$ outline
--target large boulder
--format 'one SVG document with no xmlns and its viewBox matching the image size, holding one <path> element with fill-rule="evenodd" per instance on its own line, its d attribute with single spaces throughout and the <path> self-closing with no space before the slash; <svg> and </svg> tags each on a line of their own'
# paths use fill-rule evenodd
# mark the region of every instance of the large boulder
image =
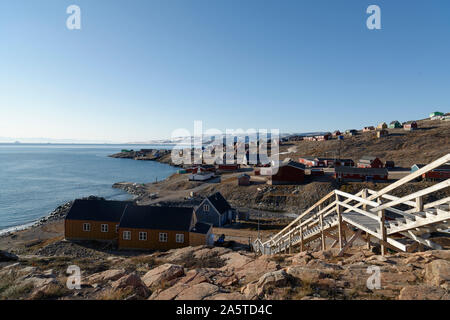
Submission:
<svg viewBox="0 0 450 320">
<path fill-rule="evenodd" d="M 175 279 L 184 275 L 184 270 L 182 266 L 168 263 L 157 267 L 149 271 L 144 275 L 142 279 L 146 286 L 149 287 L 159 286 L 164 282 L 169 282 L 174 279 Z"/>
<path fill-rule="evenodd" d="M 258 279 L 263 275 L 268 272 L 279 270 L 280 268 L 279 264 L 274 261 L 272 256 L 268 255 L 263 255 L 252 261 L 244 265 L 246 266 L 235 272 L 238 278 L 246 282 L 246 283 L 251 282 Z"/>
<path fill-rule="evenodd" d="M 0 262 L 4 262 L 17 261 L 18 259 L 19 258 L 15 255 L 11 253 L 5 251 L 1 251 L 0 249 Z"/>
<path fill-rule="evenodd" d="M 449 300 L 450 297 L 448 293 L 445 289 L 439 287 L 427 285 L 417 285 L 413 286 L 406 286 L 400 291 L 399 300 Z"/>
<path fill-rule="evenodd" d="M 312 269 L 300 266 L 291 266 L 286 270 L 287 274 L 306 282 L 312 283 L 316 282 L 320 279 L 324 278 L 325 274 L 319 270 L 315 269 Z"/>
<path fill-rule="evenodd" d="M 184 290 L 174 299 L 177 300 L 202 300 L 210 296 L 217 294 L 219 291 L 219 287 L 215 285 L 208 283 L 203 283 L 197 284 L 193 286 L 186 290 Z"/>
<path fill-rule="evenodd" d="M 133 273 L 126 275 L 115 281 L 111 284 L 112 289 L 117 290 L 131 289 L 132 290 L 137 294 L 142 297 L 146 297 L 149 295 L 149 291 L 145 284 L 141 279 L 136 273 Z"/>
<path fill-rule="evenodd" d="M 248 264 L 249 262 L 253 261 L 253 259 L 249 257 L 238 252 L 231 252 L 221 256 L 221 257 L 224 261 L 225 265 L 222 269 L 223 270 L 238 270 L 242 268 Z"/>
<path fill-rule="evenodd" d="M 442 286 L 446 289 L 449 289 L 450 277 L 450 262 L 445 260 L 436 260 L 427 264 L 425 268 L 425 279 L 428 284 L 438 286 Z"/>
<path fill-rule="evenodd" d="M 245 296 L 238 292 L 233 292 L 229 293 L 219 293 L 205 298 L 205 300 L 245 300 L 246 298 Z"/>
<path fill-rule="evenodd" d="M 113 281 L 115 281 L 121 278 L 126 275 L 126 271 L 123 269 L 110 269 L 112 270 L 108 270 L 101 272 L 93 274 L 86 278 L 86 283 L 91 284 L 102 282 Z"/>
<path fill-rule="evenodd" d="M 262 296 L 269 288 L 274 288 L 283 287 L 287 285 L 289 283 L 290 277 L 284 270 L 279 270 L 277 271 L 269 272 L 265 274 L 260 278 L 256 284 L 257 288 L 257 294 L 258 296 Z"/>
</svg>

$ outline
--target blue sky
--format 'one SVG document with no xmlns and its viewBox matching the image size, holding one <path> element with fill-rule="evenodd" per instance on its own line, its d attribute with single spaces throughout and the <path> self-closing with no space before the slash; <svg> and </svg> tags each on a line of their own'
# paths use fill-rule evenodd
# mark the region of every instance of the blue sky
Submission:
<svg viewBox="0 0 450 320">
<path fill-rule="evenodd" d="M 449 111 L 450 65 L 450 4 L 449 0 L 417 1 L 346 0 L 342 1 L 264 0 L 94 0 L 20 0 L 0 2 L 0 137 L 45 137 L 57 139 L 102 140 L 125 142 L 169 137 L 174 129 L 183 128 L 193 131 L 193 120 L 202 120 L 205 129 L 276 128 L 284 132 L 301 132 L 356 128 L 384 121 L 418 119 L 426 117 L 432 111 Z M 380 5 L 382 15 L 382 30 L 367 30 L 366 25 L 366 8 L 372 4 Z M 70 31 L 66 27 L 66 7 L 76 3 L 81 9 L 81 30 Z"/>
</svg>

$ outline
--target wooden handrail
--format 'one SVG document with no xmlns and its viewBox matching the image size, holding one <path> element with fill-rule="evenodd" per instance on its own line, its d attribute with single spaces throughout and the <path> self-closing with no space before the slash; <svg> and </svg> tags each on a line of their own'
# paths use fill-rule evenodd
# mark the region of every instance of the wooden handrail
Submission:
<svg viewBox="0 0 450 320">
<path fill-rule="evenodd" d="M 375 208 L 371 209 L 369 210 L 373 212 L 374 212 L 389 208 L 390 207 L 403 203 L 405 201 L 411 200 L 424 195 L 434 192 L 447 187 L 450 187 L 450 179 L 448 179 L 444 181 L 427 188 L 421 190 L 412 194 L 403 197 L 381 205 Z"/>
</svg>

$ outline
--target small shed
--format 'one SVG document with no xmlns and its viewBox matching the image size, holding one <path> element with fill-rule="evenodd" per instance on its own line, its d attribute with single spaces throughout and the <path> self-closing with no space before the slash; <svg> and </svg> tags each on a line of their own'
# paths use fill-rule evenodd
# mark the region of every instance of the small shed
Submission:
<svg viewBox="0 0 450 320">
<path fill-rule="evenodd" d="M 238 176 L 238 185 L 241 186 L 249 186 L 250 184 L 250 179 L 251 179 L 249 175 L 245 174 L 240 174 L 242 175 Z"/>
</svg>

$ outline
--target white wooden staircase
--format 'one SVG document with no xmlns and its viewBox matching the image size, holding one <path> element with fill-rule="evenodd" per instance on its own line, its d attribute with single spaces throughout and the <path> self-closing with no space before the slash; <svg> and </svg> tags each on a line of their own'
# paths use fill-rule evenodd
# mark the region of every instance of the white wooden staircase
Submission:
<svg viewBox="0 0 450 320">
<path fill-rule="evenodd" d="M 364 189 L 353 195 L 339 190 L 334 190 L 300 215 L 281 231 L 264 242 L 258 238 L 253 244 L 253 249 L 262 254 L 274 254 L 284 252 L 292 252 L 292 248 L 299 247 L 302 252 L 305 246 L 320 240 L 322 250 L 326 248 L 326 238 L 333 239 L 332 247 L 339 245 L 341 255 L 352 244 L 355 239 L 365 234 L 369 246 L 370 238 L 374 237 L 381 245 L 382 254 L 385 254 L 387 247 L 397 251 L 408 251 L 417 243 L 439 250 L 440 246 L 425 238 L 430 232 L 448 230 L 450 226 L 450 197 L 446 197 L 426 203 L 423 202 L 432 194 L 450 187 L 450 179 L 435 184 L 431 186 L 399 198 L 387 193 L 419 177 L 424 173 L 445 164 L 450 163 L 450 153 L 437 160 L 378 191 Z M 345 238 L 346 233 L 350 228 L 353 234 L 349 239 Z"/>
</svg>

